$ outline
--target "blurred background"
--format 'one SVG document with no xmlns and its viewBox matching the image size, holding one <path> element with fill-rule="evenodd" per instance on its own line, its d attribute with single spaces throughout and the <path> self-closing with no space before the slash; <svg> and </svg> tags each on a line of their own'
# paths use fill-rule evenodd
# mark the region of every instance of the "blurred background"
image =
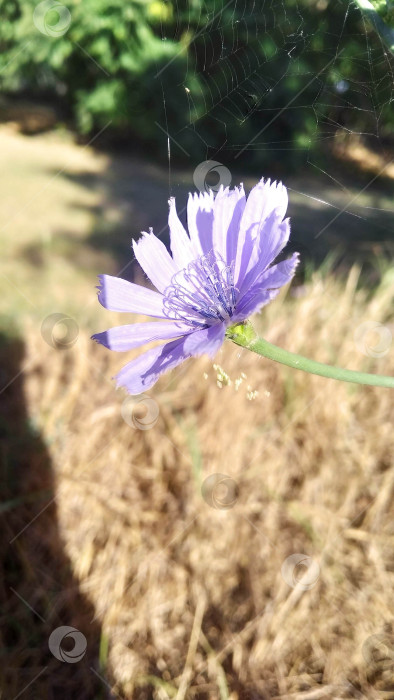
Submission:
<svg viewBox="0 0 394 700">
<path fill-rule="evenodd" d="M 394 98 L 393 3 L 376 0 L 377 22 L 355 2 L 316 0 L 151 0 L 79 0 L 34 2 L 7 0 L 1 6 L 0 46 L 1 258 L 0 276 L 1 528 L 1 698 L 77 698 L 266 700 L 271 699 L 394 698 L 393 544 L 394 444 L 392 425 L 394 404 L 391 390 L 354 386 L 298 373 L 225 344 L 215 360 L 192 360 L 161 380 L 147 395 L 132 400 L 114 388 L 113 376 L 135 353 L 118 356 L 90 341 L 91 334 L 131 320 L 100 308 L 96 298 L 97 274 L 106 273 L 147 284 L 132 255 L 131 241 L 150 226 L 167 245 L 167 197 L 174 196 L 184 222 L 187 192 L 243 183 L 248 191 L 262 176 L 282 180 L 289 190 L 292 236 L 283 256 L 298 249 L 302 258 L 294 282 L 253 323 L 269 341 L 323 362 L 384 374 L 393 374 L 393 258 Z"/>
</svg>

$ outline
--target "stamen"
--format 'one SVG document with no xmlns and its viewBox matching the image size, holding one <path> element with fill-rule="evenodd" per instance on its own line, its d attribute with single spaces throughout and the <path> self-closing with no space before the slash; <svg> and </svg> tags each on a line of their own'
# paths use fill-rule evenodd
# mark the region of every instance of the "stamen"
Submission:
<svg viewBox="0 0 394 700">
<path fill-rule="evenodd" d="M 171 285 L 164 291 L 164 308 L 168 317 L 203 326 L 211 325 L 216 321 L 225 321 L 232 317 L 235 308 L 236 292 L 234 285 L 234 264 L 226 265 L 225 261 L 217 257 L 211 252 L 193 261 L 185 268 L 174 275 L 171 281 Z"/>
</svg>

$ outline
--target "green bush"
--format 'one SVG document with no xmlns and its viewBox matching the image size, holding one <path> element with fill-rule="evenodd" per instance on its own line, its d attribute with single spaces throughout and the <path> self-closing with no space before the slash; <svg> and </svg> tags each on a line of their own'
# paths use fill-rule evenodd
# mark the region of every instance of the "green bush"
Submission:
<svg viewBox="0 0 394 700">
<path fill-rule="evenodd" d="M 111 132 L 149 149 L 149 153 L 165 152 L 167 128 L 171 136 L 173 157 L 214 158 L 218 152 L 234 158 L 242 144 L 253 141 L 242 157 L 250 164 L 280 159 L 294 165 L 311 148 L 319 148 L 338 128 L 376 134 L 378 128 L 389 132 L 393 122 L 392 111 L 388 108 L 392 94 L 392 65 L 372 27 L 366 28 L 359 11 L 348 3 L 305 0 L 227 2 L 191 0 L 66 0 L 66 6 L 54 0 L 32 6 L 28 0 L 6 0 L 2 13 L 0 44 L 0 90 L 54 96 L 67 107 L 77 129 L 82 134 L 93 134 L 105 127 Z"/>
</svg>

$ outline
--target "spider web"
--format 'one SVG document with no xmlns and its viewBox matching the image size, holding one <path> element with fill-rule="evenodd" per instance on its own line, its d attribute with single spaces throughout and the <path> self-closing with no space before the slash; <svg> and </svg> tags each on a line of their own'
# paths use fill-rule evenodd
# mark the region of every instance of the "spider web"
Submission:
<svg viewBox="0 0 394 700">
<path fill-rule="evenodd" d="M 306 3 L 265 0 L 247 2 L 216 0 L 211 11 L 204 11 L 204 4 L 198 4 L 199 16 L 192 12 L 193 3 L 187 3 L 186 10 L 175 0 L 173 4 L 176 20 L 172 35 L 168 37 L 168 27 L 161 26 L 163 40 L 173 39 L 188 46 L 186 71 L 176 98 L 188 101 L 189 120 L 172 135 L 174 139 L 187 129 L 203 142 L 207 153 L 216 147 L 203 135 L 208 126 L 223 134 L 223 149 L 260 150 L 265 147 L 292 149 L 291 142 L 281 138 L 274 142 L 254 136 L 252 143 L 231 143 L 228 137 L 229 126 L 237 127 L 240 134 L 244 124 L 257 114 L 264 133 L 272 122 L 284 114 L 286 119 L 291 118 L 291 112 L 302 111 L 297 121 L 309 121 L 313 114 L 315 126 L 315 139 L 333 138 L 333 127 L 357 133 L 358 114 L 341 122 L 344 112 L 362 112 L 363 128 L 358 133 L 379 137 L 382 117 L 392 101 L 394 83 L 393 60 L 378 35 L 368 26 L 364 17 L 355 7 L 345 2 L 335 3 L 337 32 L 331 33 L 326 21 L 327 0 Z M 357 16 L 360 32 L 355 43 L 347 25 L 350 13 Z M 287 89 L 290 99 L 281 104 L 287 81 L 300 83 L 294 95 Z M 310 64 L 319 56 L 323 65 L 318 71 L 311 70 Z M 341 57 L 351 42 L 353 51 Z M 325 37 L 324 46 L 319 50 L 319 39 Z M 353 72 L 351 63 L 359 69 Z"/>
<path fill-rule="evenodd" d="M 275 173 L 275 162 L 291 162 L 306 175 L 320 174 L 332 186 L 345 193 L 350 191 L 338 175 L 338 165 L 331 167 L 330 153 L 345 146 L 350 137 L 368 142 L 370 148 L 384 151 L 389 137 L 388 118 L 394 92 L 394 60 L 379 36 L 353 3 L 322 0 L 216 0 L 209 5 L 176 0 L 172 3 L 174 20 L 170 28 L 166 22 L 161 25 L 162 40 L 180 42 L 185 63 L 181 80 L 170 88 L 163 88 L 166 65 L 156 73 L 162 84 L 165 125 L 171 154 L 180 148 L 185 154 L 201 152 L 201 160 L 218 160 L 234 172 L 258 167 L 264 174 Z M 329 215 L 335 220 L 335 211 L 369 222 L 369 211 L 358 200 L 356 212 L 349 197 L 349 205 L 341 206 L 341 201 L 328 201 L 323 197 L 321 203 L 334 209 Z M 388 221 L 371 221 L 379 237 L 386 238 L 390 228 Z M 188 115 L 182 124 L 167 107 L 172 98 L 180 108 L 178 113 Z M 312 186 L 309 191 L 298 193 L 316 200 L 315 191 Z"/>
</svg>

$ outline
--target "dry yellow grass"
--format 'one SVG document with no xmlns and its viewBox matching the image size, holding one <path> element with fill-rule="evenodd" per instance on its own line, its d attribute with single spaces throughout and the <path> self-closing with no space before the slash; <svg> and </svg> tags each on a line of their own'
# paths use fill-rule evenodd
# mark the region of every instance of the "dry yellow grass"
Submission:
<svg viewBox="0 0 394 700">
<path fill-rule="evenodd" d="M 24 503 L 5 512 L 5 534 L 17 536 L 10 547 L 20 562 L 11 586 L 41 617 L 41 622 L 14 593 L 6 590 L 6 611 L 24 627 L 17 640 L 6 641 L 10 661 L 2 697 L 12 699 L 35 679 L 22 698 L 167 698 L 329 700 L 337 698 L 394 699 L 393 546 L 394 444 L 392 391 L 341 383 L 292 371 L 226 343 L 216 360 L 232 381 L 217 381 L 217 372 L 207 359 L 191 360 L 164 378 L 149 392 L 152 427 L 142 430 L 128 424 L 120 414 L 125 396 L 109 379 L 126 360 L 89 341 L 90 329 L 81 327 L 77 343 L 65 352 L 48 347 L 33 324 L 26 328 L 24 374 L 8 389 L 9 413 L 23 423 L 12 392 L 19 383 L 25 409 L 47 458 L 30 442 L 22 467 Z M 386 374 L 394 373 L 393 345 L 379 360 L 363 356 L 354 343 L 354 330 L 366 320 L 380 321 L 393 332 L 394 279 L 388 274 L 372 297 L 357 287 L 358 270 L 353 267 L 345 283 L 316 273 L 295 299 L 285 292 L 254 322 L 271 342 L 321 361 Z M 87 658 L 76 664 L 60 663 L 47 652 L 47 636 L 59 624 L 72 624 L 88 638 Z M 220 508 L 227 495 L 222 483 L 213 495 L 217 508 L 202 498 L 204 479 L 217 472 L 235 481 L 232 507 Z M 284 560 L 297 553 L 313 559 L 315 570 L 300 567 L 283 574 Z M 54 503 L 39 514 L 49 500 L 48 494 L 33 503 L 29 495 L 47 489 L 54 495 Z M 133 411 L 129 404 L 129 424 L 142 419 L 141 404 Z M 113 314 L 108 326 L 125 320 Z M 32 517 L 35 522 L 18 535 Z"/>
<path fill-rule="evenodd" d="M 125 321 L 98 307 L 93 289 L 96 272 L 119 272 L 112 228 L 119 226 L 122 241 L 162 217 L 155 208 L 167 198 L 167 174 L 149 164 L 97 154 L 54 133 L 29 139 L 2 127 L 0 133 L 4 169 L 0 215 L 2 252 L 1 300 L 7 302 L 6 316 L 18 317 L 18 333 L 0 335 L 0 400 L 1 538 L 0 697 L 4 700 L 70 700 L 190 698 L 232 700 L 368 698 L 386 700 L 394 699 L 393 550 L 393 499 L 394 477 L 393 394 L 390 390 L 352 386 L 295 372 L 226 344 L 215 361 L 231 377 L 231 386 L 207 359 L 192 360 L 163 378 L 149 394 L 149 430 L 133 428 L 133 419 L 144 421 L 141 404 L 133 409 L 109 379 L 128 357 L 112 354 L 88 340 L 91 333 Z M 353 267 L 345 283 L 318 273 L 294 296 L 283 294 L 255 322 L 270 341 L 321 361 L 388 374 L 394 372 L 393 345 L 379 359 L 366 358 L 355 345 L 354 330 L 368 320 L 383 323 L 393 334 L 393 276 L 388 273 L 372 296 L 358 287 L 358 270 Z M 300 179 L 290 183 L 293 222 L 312 236 L 327 225 L 322 204 L 297 192 L 321 195 L 340 210 L 356 199 L 361 217 L 390 208 L 390 198 L 382 192 L 326 191 L 319 181 L 307 185 Z M 69 351 L 59 351 L 44 343 L 39 328 L 46 314 L 64 310 L 76 318 L 80 328 L 78 340 Z M 76 627 L 87 639 L 86 655 L 75 664 L 60 662 L 47 648 L 52 631 L 63 625 Z M 374 251 L 374 220 L 338 218 L 326 241 L 344 240 L 353 219 L 353 240 Z M 293 571 L 283 562 L 296 553 L 313 564 L 302 581 L 302 563 Z M 214 490 L 215 503 L 208 504 L 207 478 L 217 472 L 228 478 Z M 230 499 L 232 507 L 220 508 L 222 500 Z M 388 229 L 388 212 L 379 223 Z"/>
</svg>

